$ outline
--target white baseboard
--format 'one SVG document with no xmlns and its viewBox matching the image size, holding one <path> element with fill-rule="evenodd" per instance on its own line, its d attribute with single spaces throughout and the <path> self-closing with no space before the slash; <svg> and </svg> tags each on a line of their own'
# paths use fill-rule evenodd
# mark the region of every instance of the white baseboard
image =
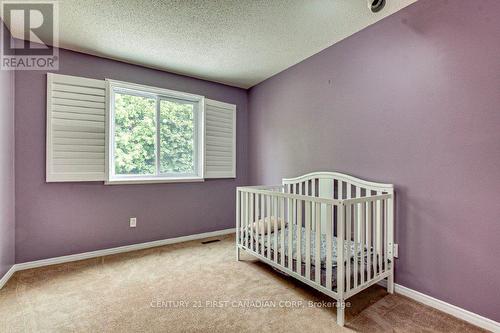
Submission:
<svg viewBox="0 0 500 333">
<path fill-rule="evenodd" d="M 34 261 L 16 264 L 0 279 L 0 290 L 4 286 L 13 274 L 17 271 L 64 263 L 71 262 L 93 258 L 115 254 L 139 250 L 171 244 L 201 239 L 226 235 L 235 233 L 235 228 L 227 229 L 179 237 L 154 241 L 112 248 L 77 254 L 58 257 Z"/>
<path fill-rule="evenodd" d="M 171 244 L 230 234 L 235 232 L 234 228 L 180 237 L 161 240 L 118 247 L 107 249 L 83 253 L 17 264 L 12 267 L 0 280 L 0 290 L 5 285 L 15 272 L 28 269 L 76 261 L 98 257 L 144 249 Z M 445 302 L 395 283 L 395 292 L 402 295 L 429 306 L 482 328 L 494 332 L 500 332 L 500 323 Z M 386 280 L 384 280 L 378 284 L 385 285 Z"/>
<path fill-rule="evenodd" d="M 394 288 L 396 293 L 407 297 L 453 316 L 479 327 L 492 332 L 500 332 L 500 323 L 451 304 L 432 297 L 422 293 L 398 284 L 395 284 Z M 383 279 L 379 284 L 385 287 L 387 282 Z"/>
<path fill-rule="evenodd" d="M 13 265 L 5 274 L 0 280 L 0 288 L 1 290 L 4 286 L 16 271 L 17 271 L 16 266 L 17 265 Z"/>
</svg>

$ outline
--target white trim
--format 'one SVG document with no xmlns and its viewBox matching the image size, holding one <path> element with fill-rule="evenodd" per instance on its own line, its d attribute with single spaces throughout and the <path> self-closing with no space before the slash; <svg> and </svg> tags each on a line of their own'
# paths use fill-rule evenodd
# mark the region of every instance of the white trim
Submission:
<svg viewBox="0 0 500 333">
<path fill-rule="evenodd" d="M 111 181 L 104 181 L 105 185 L 125 185 L 144 184 L 165 183 L 180 183 L 199 182 L 203 182 L 206 180 L 202 177 L 179 177 L 175 178 L 175 177 L 170 178 L 154 177 L 148 178 L 136 178 L 128 179 L 124 178 L 122 179 L 118 178 Z"/>
<path fill-rule="evenodd" d="M 13 265 L 5 274 L 0 280 L 0 288 L 1 290 L 4 286 L 12 276 L 17 270 L 17 265 Z"/>
<path fill-rule="evenodd" d="M 203 100 L 204 96 L 162 88 L 145 85 L 116 80 L 106 78 L 105 81 L 107 81 L 110 86 L 114 88 L 122 88 L 132 90 L 137 90 L 150 93 L 151 94 L 163 96 L 168 96 L 180 99 L 185 99 L 194 102 L 199 102 Z"/>
<path fill-rule="evenodd" d="M 486 330 L 493 332 L 500 332 L 500 323 L 459 307 L 451 304 L 414 290 L 398 284 L 395 284 L 395 292 L 399 294 L 443 312 Z M 379 282 L 379 284 L 385 287 L 387 282 L 384 280 Z"/>
<path fill-rule="evenodd" d="M 172 238 L 148 242 L 129 245 L 106 249 L 82 253 L 46 259 L 22 263 L 16 264 L 0 279 L 0 290 L 15 272 L 24 270 L 52 265 L 65 263 L 99 257 L 115 254 L 145 249 L 172 244 L 226 235 L 235 233 L 235 228 L 221 230 Z"/>
</svg>

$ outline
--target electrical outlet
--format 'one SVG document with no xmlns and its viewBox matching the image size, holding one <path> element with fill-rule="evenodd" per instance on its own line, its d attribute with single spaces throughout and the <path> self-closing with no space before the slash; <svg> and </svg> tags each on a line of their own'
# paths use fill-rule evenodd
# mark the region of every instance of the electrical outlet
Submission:
<svg viewBox="0 0 500 333">
<path fill-rule="evenodd" d="M 393 256 L 396 258 L 398 258 L 399 249 L 399 245 L 398 244 L 394 244 L 393 249 Z"/>
<path fill-rule="evenodd" d="M 137 224 L 137 218 L 133 217 L 134 218 L 130 218 L 130 226 L 131 228 L 135 228 Z"/>
</svg>

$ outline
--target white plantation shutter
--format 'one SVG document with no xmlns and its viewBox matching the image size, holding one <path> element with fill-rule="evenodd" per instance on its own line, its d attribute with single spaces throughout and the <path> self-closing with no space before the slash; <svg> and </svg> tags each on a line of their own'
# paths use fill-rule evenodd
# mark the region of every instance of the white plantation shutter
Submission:
<svg viewBox="0 0 500 333">
<path fill-rule="evenodd" d="M 47 76 L 47 143 L 46 182 L 83 181 L 105 181 L 105 132 L 106 92 L 105 81 L 50 73 Z"/>
<path fill-rule="evenodd" d="M 205 178 L 236 178 L 236 106 L 231 104 L 205 99 Z"/>
</svg>

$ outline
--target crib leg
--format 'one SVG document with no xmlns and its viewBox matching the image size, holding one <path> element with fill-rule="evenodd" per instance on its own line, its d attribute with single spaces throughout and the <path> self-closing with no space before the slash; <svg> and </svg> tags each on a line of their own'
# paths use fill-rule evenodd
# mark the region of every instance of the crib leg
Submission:
<svg viewBox="0 0 500 333">
<path fill-rule="evenodd" d="M 236 246 L 236 261 L 240 261 L 240 250 L 239 246 Z"/>
<path fill-rule="evenodd" d="M 387 281 L 387 291 L 389 294 L 393 294 L 394 292 L 394 273 L 392 270 L 392 273 L 388 276 Z"/>
<path fill-rule="evenodd" d="M 337 303 L 337 324 L 342 327 L 344 326 L 345 318 L 345 310 L 344 301 L 342 300 L 338 300 Z"/>
</svg>

